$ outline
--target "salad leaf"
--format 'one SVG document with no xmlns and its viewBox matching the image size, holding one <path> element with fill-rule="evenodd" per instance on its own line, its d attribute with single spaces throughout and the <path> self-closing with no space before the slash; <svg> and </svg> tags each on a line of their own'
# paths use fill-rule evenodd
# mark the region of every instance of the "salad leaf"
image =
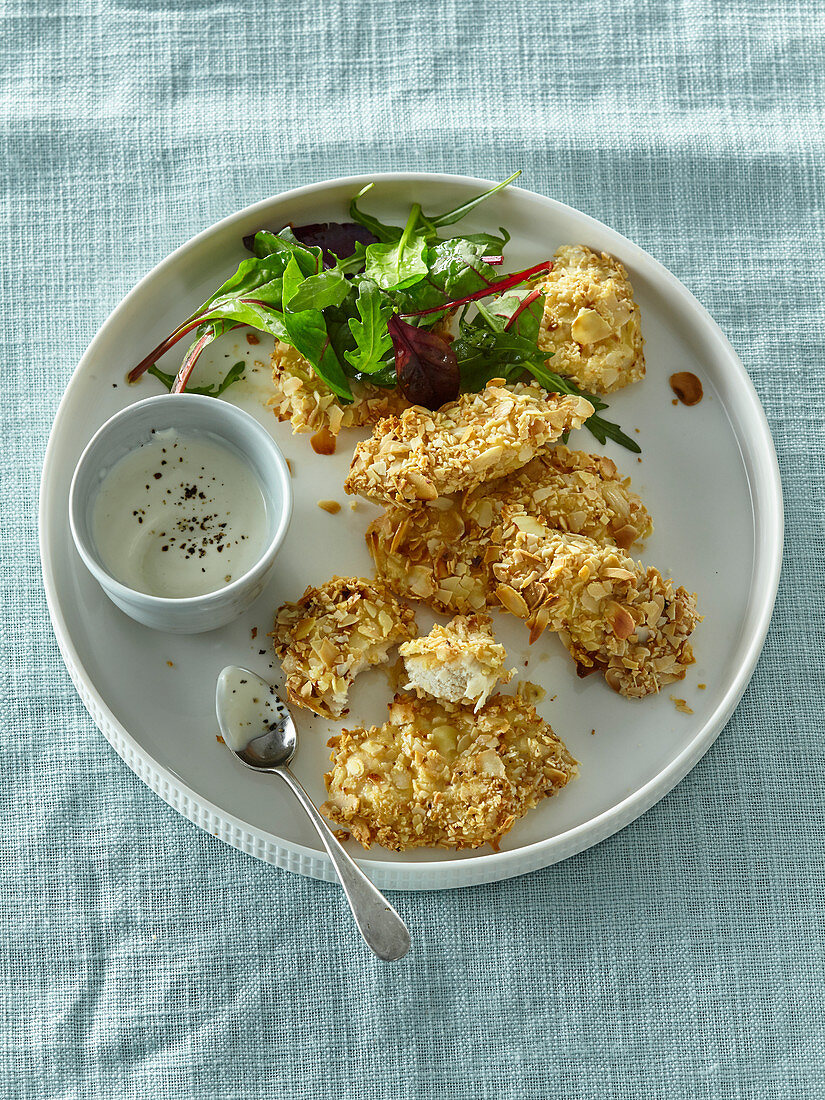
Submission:
<svg viewBox="0 0 825 1100">
<path fill-rule="evenodd" d="M 411 286 L 428 273 L 428 265 L 425 258 L 427 243 L 425 235 L 413 232 L 420 214 L 420 205 L 414 204 L 407 222 L 401 236 L 397 242 L 378 243 L 367 246 L 365 254 L 366 261 L 365 272 L 366 277 L 374 281 L 381 290 L 401 289 Z"/>
<path fill-rule="evenodd" d="M 399 290 L 404 289 L 420 281 L 429 272 L 425 258 L 426 242 L 424 236 L 417 236 L 407 243 L 402 252 L 398 244 L 375 244 L 367 248 L 365 275 L 374 282 L 383 290 Z"/>
<path fill-rule="evenodd" d="M 187 351 L 173 383 L 171 393 L 182 393 L 186 388 L 189 379 L 201 354 L 207 345 L 215 340 L 217 336 L 233 326 L 220 324 L 213 326 L 206 326 L 198 330 L 200 334 Z"/>
<path fill-rule="evenodd" d="M 279 339 L 285 339 L 287 333 L 280 310 L 276 310 L 266 297 L 276 297 L 275 292 L 270 295 L 264 294 L 264 298 L 229 298 L 213 302 L 206 311 L 197 317 L 197 335 L 202 336 L 207 324 L 224 325 L 215 333 L 216 337 L 235 325 L 244 324 L 269 333 Z M 280 305 L 281 295 L 281 286 L 279 280 L 276 299 Z"/>
<path fill-rule="evenodd" d="M 437 409 L 458 396 L 460 387 L 460 372 L 455 353 L 448 342 L 436 334 L 402 321 L 396 314 L 389 319 L 388 328 L 395 351 L 398 384 L 404 396 L 413 403 L 431 409 Z"/>
<path fill-rule="evenodd" d="M 356 251 L 356 245 L 366 246 L 377 242 L 378 238 L 366 228 L 353 222 L 342 223 L 330 222 L 326 223 L 315 223 L 291 228 L 295 238 L 305 246 L 322 248 L 324 267 L 334 266 L 337 260 L 352 256 Z"/>
<path fill-rule="evenodd" d="M 201 316 L 213 303 L 246 297 L 255 297 L 280 306 L 280 288 L 283 275 L 292 253 L 272 253 L 264 257 L 255 257 L 242 261 L 235 273 L 220 286 L 203 304 L 193 316 Z"/>
<path fill-rule="evenodd" d="M 351 201 L 349 209 L 350 217 L 357 223 L 373 234 L 379 242 L 388 243 L 398 241 L 404 230 L 400 227 L 386 225 L 374 217 L 363 212 L 357 207 L 357 202 L 373 188 L 374 184 L 369 182 Z"/>
<path fill-rule="evenodd" d="M 440 215 L 429 216 L 428 220 L 434 227 L 438 228 L 456 223 L 477 206 L 488 198 L 507 187 L 511 183 L 521 174 L 521 170 L 517 170 L 510 177 L 464 203 L 459 206 Z"/>
<path fill-rule="evenodd" d="M 330 340 L 323 314 L 319 309 L 292 311 L 288 305 L 284 310 L 283 319 L 288 341 L 309 361 L 321 379 L 343 400 L 351 401 L 353 397 L 348 381 Z M 303 275 L 297 257 L 292 256 L 284 273 L 284 297 L 288 302 L 303 281 Z"/>
<path fill-rule="evenodd" d="M 483 255 L 498 255 L 503 252 L 510 239 L 510 235 L 502 226 L 499 229 L 500 236 L 491 234 L 482 233 L 467 235 L 463 235 L 459 238 L 469 243 L 481 245 L 484 250 Z"/>
<path fill-rule="evenodd" d="M 242 378 L 246 369 L 245 361 L 239 361 L 232 366 L 221 381 L 209 386 L 197 386 L 187 387 L 187 392 L 197 394 L 215 397 L 219 397 L 235 382 Z M 176 376 L 165 372 L 159 369 L 155 363 L 148 368 L 147 373 L 156 377 L 165 385 L 167 389 L 171 390 L 176 380 Z"/>
<path fill-rule="evenodd" d="M 341 304 L 353 288 L 342 271 L 336 266 L 309 277 L 299 284 L 289 301 L 284 303 L 293 311 L 300 311 L 311 308 L 320 310 Z"/>
<path fill-rule="evenodd" d="M 482 279 L 485 285 L 479 289 L 453 299 L 445 304 L 452 308 L 495 294 L 499 295 L 512 288 L 518 286 L 551 269 L 553 261 L 544 261 L 539 264 L 503 277 L 499 275 L 492 268 L 493 279 Z M 432 306 L 409 312 L 406 316 L 420 317 L 442 311 L 443 306 Z"/>
<path fill-rule="evenodd" d="M 425 236 L 432 240 L 437 238 L 437 229 L 458 222 L 483 201 L 505 188 L 522 173 L 520 169 L 504 180 L 457 207 L 437 215 L 424 215 L 420 208 L 413 230 L 420 226 Z M 373 188 L 374 184 L 370 182 L 351 201 L 349 210 L 352 220 L 369 231 L 382 243 L 392 243 L 400 239 L 402 231 L 399 227 L 387 225 L 358 209 L 358 201 Z M 504 244 L 509 239 L 509 235 L 505 235 Z"/>
<path fill-rule="evenodd" d="M 348 326 L 356 345 L 355 350 L 344 352 L 345 359 L 357 373 L 371 375 L 386 366 L 384 359 L 392 347 L 392 341 L 387 325 L 391 309 L 389 301 L 380 292 L 376 284 L 365 279 L 360 285 L 356 303 L 359 319 L 349 318 Z"/>
<path fill-rule="evenodd" d="M 253 253 L 256 259 L 279 258 L 282 271 L 293 254 L 301 256 L 301 267 L 309 274 L 320 269 L 322 262 L 322 253 L 320 248 L 306 246 L 295 237 L 290 227 L 286 227 L 276 234 L 268 230 L 262 230 L 252 235 L 243 238 L 244 246 Z"/>
<path fill-rule="evenodd" d="M 427 275 L 411 287 L 398 289 L 391 293 L 400 312 L 405 315 L 414 315 L 429 312 L 427 324 L 432 324 L 448 310 L 452 308 L 453 300 L 480 290 L 484 291 L 499 278 L 494 268 L 482 261 L 487 250 L 485 245 L 468 242 L 461 237 L 436 243 L 426 254 Z"/>
<path fill-rule="evenodd" d="M 519 288 L 496 299 L 483 308 L 479 305 L 479 311 L 490 326 L 494 320 L 498 328 L 505 330 L 529 340 L 536 346 L 538 340 L 544 309 L 544 295 L 541 289 L 529 286 Z"/>
</svg>

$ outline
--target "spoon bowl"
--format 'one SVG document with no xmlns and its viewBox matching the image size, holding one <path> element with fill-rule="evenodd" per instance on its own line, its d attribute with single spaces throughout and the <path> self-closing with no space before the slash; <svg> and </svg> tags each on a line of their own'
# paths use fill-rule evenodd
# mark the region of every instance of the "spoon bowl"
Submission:
<svg viewBox="0 0 825 1100">
<path fill-rule="evenodd" d="M 219 675 L 216 688 L 216 710 L 221 734 L 226 744 L 245 765 L 256 770 L 271 771 L 290 763 L 297 749 L 297 731 L 292 717 L 272 686 L 255 674 L 238 666 L 226 666 Z"/>
<path fill-rule="evenodd" d="M 226 666 L 219 675 L 216 687 L 216 712 L 223 740 L 239 762 L 252 770 L 278 775 L 287 783 L 313 823 L 338 875 L 361 935 L 372 951 L 383 961 L 394 961 L 406 955 L 411 945 L 410 933 L 399 915 L 347 853 L 288 766 L 297 749 L 297 731 L 292 717 L 272 686 L 256 674 L 239 666 Z"/>
</svg>

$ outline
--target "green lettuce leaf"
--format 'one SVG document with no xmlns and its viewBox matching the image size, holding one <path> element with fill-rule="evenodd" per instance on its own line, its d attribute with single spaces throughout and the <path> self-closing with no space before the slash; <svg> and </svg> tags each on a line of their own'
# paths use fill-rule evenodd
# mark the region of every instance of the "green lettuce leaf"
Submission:
<svg viewBox="0 0 825 1100">
<path fill-rule="evenodd" d="M 310 309 L 294 312 L 287 306 L 283 314 L 283 322 L 287 333 L 286 340 L 300 352 L 311 364 L 321 379 L 343 400 L 350 401 L 354 398 L 343 369 L 330 340 L 323 314 L 320 310 Z M 296 257 L 292 255 L 284 273 L 284 298 L 289 301 L 305 278 Z"/>
</svg>

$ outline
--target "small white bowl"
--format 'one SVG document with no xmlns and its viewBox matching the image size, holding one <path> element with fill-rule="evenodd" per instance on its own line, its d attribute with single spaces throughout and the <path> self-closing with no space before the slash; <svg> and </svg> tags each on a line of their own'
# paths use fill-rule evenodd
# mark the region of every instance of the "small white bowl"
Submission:
<svg viewBox="0 0 825 1100">
<path fill-rule="evenodd" d="M 80 557 L 111 600 L 131 618 L 151 628 L 172 633 L 193 634 L 219 628 L 241 615 L 263 590 L 270 577 L 278 551 L 283 543 L 292 513 L 292 494 L 289 470 L 282 453 L 263 426 L 243 410 L 215 398 L 192 394 L 167 394 L 140 401 L 112 417 L 98 431 L 83 452 L 73 475 L 69 499 L 69 516 L 72 535 Z M 104 566 L 92 534 L 92 514 L 96 495 L 106 471 L 125 455 L 150 439 L 152 432 L 173 428 L 192 435 L 209 434 L 235 454 L 254 472 L 265 498 L 270 533 L 262 556 L 248 572 L 221 589 L 198 596 L 178 598 L 159 597 L 132 589 L 116 579 Z"/>
</svg>

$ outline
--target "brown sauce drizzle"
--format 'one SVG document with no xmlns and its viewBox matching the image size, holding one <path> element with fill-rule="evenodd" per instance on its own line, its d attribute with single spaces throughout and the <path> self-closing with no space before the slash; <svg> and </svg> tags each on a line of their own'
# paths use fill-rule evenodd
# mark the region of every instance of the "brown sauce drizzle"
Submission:
<svg viewBox="0 0 825 1100">
<path fill-rule="evenodd" d="M 336 449 L 336 438 L 326 427 L 322 427 L 311 437 L 310 442 L 313 449 L 317 454 L 326 455 L 334 454 Z"/>
<path fill-rule="evenodd" d="M 684 405 L 691 406 L 699 403 L 703 397 L 703 389 L 701 381 L 694 373 L 684 371 L 671 375 L 669 380 L 671 388 L 678 398 Z"/>
</svg>

